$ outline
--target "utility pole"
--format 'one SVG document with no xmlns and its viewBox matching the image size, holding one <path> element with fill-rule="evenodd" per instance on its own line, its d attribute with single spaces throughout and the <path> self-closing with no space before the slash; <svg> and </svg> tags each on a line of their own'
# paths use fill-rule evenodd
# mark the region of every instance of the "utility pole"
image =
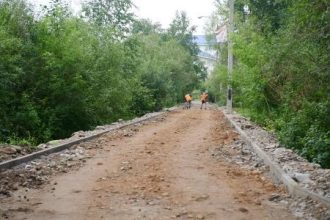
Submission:
<svg viewBox="0 0 330 220">
<path fill-rule="evenodd" d="M 228 34 L 228 81 L 227 100 L 227 108 L 231 113 L 232 109 L 233 96 L 232 91 L 232 86 L 233 62 L 233 45 L 232 40 L 234 25 L 234 0 L 230 0 L 228 1 L 229 5 L 229 15 Z"/>
</svg>

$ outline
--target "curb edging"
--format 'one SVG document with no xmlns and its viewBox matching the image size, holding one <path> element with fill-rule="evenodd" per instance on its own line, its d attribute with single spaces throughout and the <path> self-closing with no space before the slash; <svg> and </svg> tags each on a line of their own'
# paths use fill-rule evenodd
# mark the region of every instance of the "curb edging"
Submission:
<svg viewBox="0 0 330 220">
<path fill-rule="evenodd" d="M 280 168 L 280 166 L 269 157 L 266 152 L 265 152 L 254 142 L 248 136 L 234 121 L 226 112 L 221 109 L 220 109 L 224 114 L 226 118 L 230 123 L 239 133 L 244 141 L 251 146 L 254 152 L 263 160 L 265 164 L 269 166 L 272 177 L 275 180 L 282 182 L 285 186 L 289 194 L 300 197 L 305 198 L 309 197 L 312 199 L 321 203 L 327 207 L 330 208 L 330 199 L 327 198 L 319 195 L 315 193 L 303 188 L 296 183 L 293 179 Z"/>
<path fill-rule="evenodd" d="M 174 107 L 161 112 L 152 113 L 152 115 L 145 117 L 138 118 L 138 119 L 115 127 L 100 131 L 99 133 L 93 134 L 86 137 L 81 138 L 81 139 L 70 141 L 66 143 L 62 143 L 54 146 L 50 148 L 39 151 L 20 157 L 15 158 L 10 160 L 4 161 L 0 163 L 0 171 L 6 170 L 18 165 L 31 161 L 40 157 L 44 155 L 48 155 L 54 153 L 67 149 L 73 145 L 88 141 L 98 137 L 109 132 L 123 128 L 132 125 L 143 122 L 164 114 L 168 111 L 172 111 L 176 108 Z"/>
</svg>

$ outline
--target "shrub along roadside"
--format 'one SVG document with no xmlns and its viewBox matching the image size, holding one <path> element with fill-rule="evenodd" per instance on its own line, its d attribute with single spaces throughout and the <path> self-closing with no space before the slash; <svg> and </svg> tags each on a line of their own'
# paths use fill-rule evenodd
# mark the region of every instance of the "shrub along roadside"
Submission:
<svg viewBox="0 0 330 220">
<path fill-rule="evenodd" d="M 234 107 L 238 108 L 244 114 L 265 127 L 271 129 L 277 133 L 282 144 L 293 149 L 309 160 L 320 164 L 325 168 L 330 168 L 330 144 L 329 140 L 330 122 L 330 73 L 329 68 L 330 64 L 329 43 L 329 4 L 324 1 L 312 1 L 298 0 L 293 2 L 285 1 L 267 1 L 237 0 L 235 4 L 236 18 L 235 16 L 236 31 L 233 37 L 235 62 L 234 69 L 233 89 L 234 93 Z M 211 79 L 217 79 L 217 83 L 209 82 L 211 92 L 220 93 L 217 87 L 220 83 L 227 84 L 226 60 L 220 62 Z M 226 57 L 226 49 L 220 51 L 222 57 Z"/>
<path fill-rule="evenodd" d="M 189 25 L 181 26 L 176 24 L 189 24 L 188 19 L 180 13 L 174 18 L 171 31 L 163 31 L 149 21 L 136 20 L 130 10 L 131 0 L 106 0 L 106 4 L 102 1 L 89 1 L 83 7 L 85 15 L 82 19 L 72 15 L 67 6 L 60 1 L 53 1 L 43 12 L 42 16 L 36 18 L 32 8 L 23 0 L 5 0 L 0 2 L 0 141 L 10 143 L 28 143 L 33 145 L 52 139 L 63 138 L 78 130 L 92 129 L 94 126 L 113 122 L 120 118 L 127 119 L 166 107 L 181 101 L 181 95 L 197 86 L 204 73 L 195 67 L 195 46 L 192 42 L 192 30 Z M 116 13 L 106 15 L 103 7 L 113 8 Z M 182 42 L 183 36 L 187 41 Z M 186 78 L 192 81 L 182 80 Z"/>
</svg>

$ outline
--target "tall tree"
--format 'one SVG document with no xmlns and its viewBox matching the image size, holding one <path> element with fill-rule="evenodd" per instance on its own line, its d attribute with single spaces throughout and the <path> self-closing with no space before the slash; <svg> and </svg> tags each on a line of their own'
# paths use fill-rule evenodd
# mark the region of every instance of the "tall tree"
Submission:
<svg viewBox="0 0 330 220">
<path fill-rule="evenodd" d="M 114 31 L 117 36 L 122 37 L 130 31 L 130 27 L 133 21 L 133 14 L 131 10 L 133 6 L 132 0 L 89 0 L 83 4 L 83 11 L 86 17 L 88 18 L 94 23 L 100 26 L 104 26 L 111 27 Z"/>
<path fill-rule="evenodd" d="M 170 25 L 166 33 L 169 37 L 174 38 L 184 47 L 189 51 L 191 55 L 197 55 L 199 51 L 198 45 L 194 43 L 193 38 L 193 33 L 195 29 L 195 27 L 191 27 L 190 24 L 189 20 L 185 12 L 181 10 L 181 12 L 177 11 L 175 17 L 170 24 Z"/>
<path fill-rule="evenodd" d="M 26 83 L 30 77 L 31 63 L 32 55 L 36 52 L 33 47 L 32 40 L 34 33 L 33 31 L 34 21 L 31 8 L 22 0 L 5 0 L 0 2 L 0 89 L 0 139 L 5 140 L 9 132 L 15 135 L 23 135 L 25 136 L 34 135 L 38 132 L 33 132 L 33 128 L 40 126 L 40 120 L 35 108 L 34 102 L 30 100 L 30 86 Z"/>
<path fill-rule="evenodd" d="M 175 16 L 171 23 L 170 22 L 170 26 L 164 34 L 165 38 L 174 39 L 185 48 L 192 57 L 191 66 L 192 70 L 200 81 L 204 81 L 206 78 L 207 74 L 206 69 L 203 64 L 198 58 L 197 56 L 199 52 L 199 49 L 197 45 L 194 41 L 194 37 L 193 34 L 195 30 L 195 26 L 190 26 L 190 23 L 188 18 L 185 12 L 181 11 L 181 12 L 177 11 Z"/>
<path fill-rule="evenodd" d="M 323 0 L 311 1 L 304 0 L 290 1 L 285 0 L 271 1 L 249 0 L 236 0 L 236 24 L 237 32 L 233 35 L 235 62 L 234 86 L 236 97 L 234 104 L 244 110 L 252 119 L 277 132 L 282 144 L 299 152 L 309 160 L 320 163 L 323 167 L 330 167 L 329 110 L 330 101 L 329 96 L 330 81 L 329 66 L 329 3 Z M 224 69 L 218 68 L 219 77 L 212 77 L 218 79 L 226 73 Z"/>
</svg>

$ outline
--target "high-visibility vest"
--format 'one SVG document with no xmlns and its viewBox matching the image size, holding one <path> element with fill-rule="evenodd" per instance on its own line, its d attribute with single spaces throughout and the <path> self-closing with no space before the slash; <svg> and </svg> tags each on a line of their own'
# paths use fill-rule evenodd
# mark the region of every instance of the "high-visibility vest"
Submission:
<svg viewBox="0 0 330 220">
<path fill-rule="evenodd" d="M 187 101 L 191 101 L 192 99 L 190 95 L 188 94 L 186 95 L 185 96 L 185 100 Z"/>
<path fill-rule="evenodd" d="M 202 95 L 201 93 L 200 100 L 203 101 L 207 101 L 208 97 L 208 94 L 204 93 Z"/>
</svg>

